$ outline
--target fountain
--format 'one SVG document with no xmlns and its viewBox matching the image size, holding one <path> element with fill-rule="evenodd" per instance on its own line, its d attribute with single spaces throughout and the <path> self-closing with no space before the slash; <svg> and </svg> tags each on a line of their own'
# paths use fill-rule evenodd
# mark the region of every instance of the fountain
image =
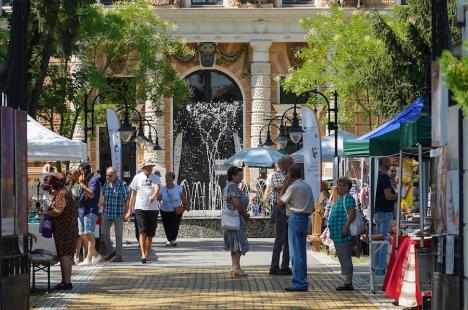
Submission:
<svg viewBox="0 0 468 310">
<path fill-rule="evenodd" d="M 242 106 L 242 102 L 238 101 L 232 102 L 204 102 L 190 103 L 185 107 L 187 120 L 191 123 L 191 129 L 182 128 L 185 137 L 190 134 L 192 139 L 199 139 L 200 143 L 193 151 L 193 157 L 186 160 L 186 165 L 190 164 L 190 174 L 191 180 L 182 178 L 180 183 L 191 202 L 192 210 L 204 212 L 194 212 L 193 214 L 210 217 L 217 217 L 222 207 L 222 189 L 224 183 L 220 176 L 218 162 L 233 154 L 233 133 L 238 131 L 239 124 L 238 119 Z M 197 162 L 196 155 L 200 156 L 204 159 Z M 206 171 L 208 175 L 199 175 Z M 198 173 L 198 178 L 193 176 Z M 195 155 L 195 151 L 201 153 Z M 183 156 L 189 156 L 185 152 Z M 192 133 L 187 131 L 192 129 Z"/>
</svg>

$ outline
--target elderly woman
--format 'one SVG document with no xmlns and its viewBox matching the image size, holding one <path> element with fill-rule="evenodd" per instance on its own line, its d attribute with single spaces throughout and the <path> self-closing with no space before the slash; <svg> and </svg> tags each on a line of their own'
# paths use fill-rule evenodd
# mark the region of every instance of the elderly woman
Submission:
<svg viewBox="0 0 468 310">
<path fill-rule="evenodd" d="M 355 217 L 356 213 L 356 204 L 354 198 L 349 193 L 352 186 L 352 181 L 347 178 L 340 178 L 337 182 L 337 191 L 339 198 L 331 210 L 328 225 L 331 239 L 333 240 L 336 251 L 341 267 L 341 272 L 345 277 L 345 281 L 343 285 L 336 287 L 336 291 L 349 291 L 353 290 L 352 279 L 353 275 L 352 252 L 354 244 L 354 237 L 349 234 L 349 226 Z"/>
<path fill-rule="evenodd" d="M 224 208 L 232 211 L 237 210 L 240 218 L 240 225 L 238 230 L 224 230 L 224 246 L 225 250 L 230 251 L 232 260 L 231 277 L 244 277 L 248 275 L 240 268 L 240 257 L 248 252 L 249 246 L 246 233 L 246 222 L 250 217 L 249 213 L 246 210 L 249 202 L 248 195 L 240 190 L 239 185 L 243 179 L 243 169 L 238 167 L 229 167 L 227 174 L 228 181 L 223 191 L 223 198 Z"/>
<path fill-rule="evenodd" d="M 64 178 L 53 175 L 47 175 L 44 180 L 42 188 L 46 191 L 53 197 L 50 205 L 46 211 L 46 215 L 52 219 L 53 227 L 53 234 L 57 252 L 57 256 L 59 257 L 62 276 L 62 282 L 54 287 L 54 290 L 72 290 L 71 278 L 72 268 L 72 260 L 75 250 L 75 243 L 78 236 L 78 232 L 76 212 L 73 199 L 70 193 L 64 188 L 65 182 Z"/>
<path fill-rule="evenodd" d="M 158 199 L 161 201 L 160 207 L 160 211 L 163 224 L 167 240 L 166 246 L 177 246 L 176 240 L 178 236 L 179 228 L 182 216 L 185 211 L 189 210 L 189 203 L 183 191 L 182 187 L 174 183 L 175 175 L 173 172 L 166 172 L 165 177 L 166 185 L 161 188 L 160 194 Z"/>
</svg>

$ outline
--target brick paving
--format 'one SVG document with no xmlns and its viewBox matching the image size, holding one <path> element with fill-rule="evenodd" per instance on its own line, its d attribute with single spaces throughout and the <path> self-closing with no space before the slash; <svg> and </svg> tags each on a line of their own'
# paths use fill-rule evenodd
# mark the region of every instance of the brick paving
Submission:
<svg viewBox="0 0 468 310">
<path fill-rule="evenodd" d="M 229 254 L 222 250 L 222 239 L 201 240 L 187 240 L 179 241 L 179 247 L 175 248 L 162 246 L 162 239 L 152 248 L 157 254 L 158 260 L 149 265 L 138 263 L 138 249 L 135 245 L 125 246 L 124 251 L 124 263 L 108 263 L 92 268 L 77 267 L 74 271 L 73 281 L 77 283 L 77 276 L 84 273 L 93 273 L 86 279 L 80 280 L 71 293 L 65 294 L 52 293 L 40 306 L 45 309 L 212 309 L 396 309 L 380 294 L 369 294 L 365 268 L 358 267 L 355 284 L 356 290 L 352 292 L 336 292 L 334 287 L 341 282 L 336 261 L 323 254 L 309 254 L 308 258 L 310 287 L 308 293 L 286 293 L 283 288 L 290 285 L 290 276 L 269 276 L 268 272 L 273 239 L 251 239 L 251 251 L 240 262 L 249 274 L 248 278 L 230 279 L 229 274 L 230 259 Z M 153 251 L 152 258 L 156 257 Z"/>
</svg>

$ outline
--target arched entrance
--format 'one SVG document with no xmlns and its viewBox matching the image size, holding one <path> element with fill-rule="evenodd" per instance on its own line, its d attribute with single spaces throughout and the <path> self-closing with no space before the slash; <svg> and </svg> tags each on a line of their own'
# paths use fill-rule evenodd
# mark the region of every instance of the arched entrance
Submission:
<svg viewBox="0 0 468 310">
<path fill-rule="evenodd" d="M 212 199 L 219 199 L 219 194 L 214 193 L 220 190 L 219 185 L 223 186 L 225 182 L 223 172 L 217 164 L 235 153 L 235 140 L 240 141 L 242 137 L 243 115 L 242 94 L 239 87 L 232 78 L 218 70 L 199 70 L 188 75 L 186 79 L 190 86 L 192 95 L 187 104 L 174 103 L 174 140 L 182 132 L 182 150 L 180 156 L 180 164 L 178 176 L 178 183 L 183 182 L 188 187 L 188 191 L 194 191 L 197 186 L 197 193 L 192 193 L 192 196 L 203 196 L 199 203 L 203 206 L 194 206 L 195 209 L 215 209 L 217 204 Z"/>
</svg>

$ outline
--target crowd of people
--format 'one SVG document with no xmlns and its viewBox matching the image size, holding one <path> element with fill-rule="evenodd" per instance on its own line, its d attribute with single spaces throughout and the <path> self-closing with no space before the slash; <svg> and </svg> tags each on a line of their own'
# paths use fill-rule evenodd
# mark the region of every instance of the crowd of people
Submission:
<svg viewBox="0 0 468 310">
<path fill-rule="evenodd" d="M 52 199 L 45 215 L 53 220 L 53 233 L 62 272 L 62 282 L 54 288 L 60 290 L 68 290 L 72 288 L 71 279 L 71 270 L 73 263 L 79 266 L 96 264 L 103 260 L 122 263 L 123 223 L 134 217 L 136 235 L 140 248 L 142 265 L 151 263 L 150 250 L 156 230 L 158 216 L 161 215 L 168 246 L 177 246 L 178 231 L 183 213 L 190 208 L 189 202 L 182 188 L 174 182 L 175 174 L 171 172 L 165 173 L 165 185 L 161 187 L 161 178 L 153 172 L 154 164 L 146 160 L 129 185 L 119 178 L 116 170 L 110 166 L 106 171 L 106 181 L 102 187 L 97 176 L 93 173 L 89 164 L 83 162 L 77 170 L 73 170 L 66 176 L 60 173 L 49 172 L 42 183 L 42 188 L 50 194 Z M 293 163 L 292 157 L 285 156 L 277 162 L 275 171 L 267 178 L 266 171 L 260 174 L 260 178 L 264 181 L 255 198 L 256 202 L 262 200 L 263 209 L 269 209 L 275 234 L 269 274 L 273 276 L 291 276 L 291 286 L 284 289 L 288 291 L 308 291 L 306 246 L 310 222 L 310 217 L 314 210 L 316 201 L 311 188 L 303 179 L 302 167 Z M 232 264 L 230 272 L 232 278 L 249 276 L 241 267 L 240 260 L 249 250 L 246 223 L 250 219 L 249 204 L 249 196 L 242 185 L 244 176 L 242 167 L 230 167 L 227 172 L 227 181 L 223 191 L 223 211 L 228 210 L 235 213 L 238 218 L 239 225 L 234 228 L 224 229 L 224 248 L 231 253 Z M 344 283 L 335 289 L 340 290 L 352 290 L 353 267 L 351 258 L 355 237 L 350 235 L 349 226 L 356 215 L 356 201 L 350 193 L 353 184 L 350 179 L 340 178 L 337 182 L 338 200 L 331 208 L 328 220 L 328 226 L 344 276 Z M 101 234 L 106 252 L 101 256 L 96 249 L 95 231 L 100 209 L 102 219 Z M 110 230 L 113 225 L 115 232 L 115 248 L 110 237 Z M 386 219 L 386 209 L 382 209 L 382 222 Z M 386 187 L 389 182 L 385 182 L 383 193 L 388 192 Z M 382 224 L 382 230 L 388 228 Z"/>
</svg>

